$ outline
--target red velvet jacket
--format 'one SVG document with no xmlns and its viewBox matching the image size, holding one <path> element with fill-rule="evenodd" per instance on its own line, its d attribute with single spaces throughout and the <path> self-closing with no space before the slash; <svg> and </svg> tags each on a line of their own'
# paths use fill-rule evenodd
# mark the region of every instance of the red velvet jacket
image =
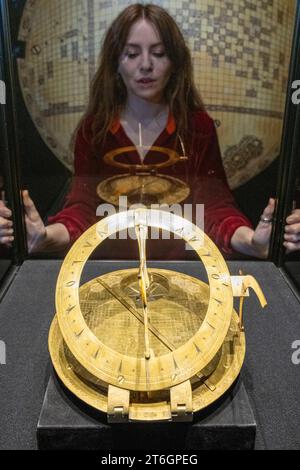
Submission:
<svg viewBox="0 0 300 470">
<path fill-rule="evenodd" d="M 191 193 L 188 199 L 183 203 L 204 204 L 204 230 L 213 240 L 224 254 L 232 254 L 230 240 L 236 229 L 241 226 L 251 227 L 251 223 L 240 211 L 235 202 L 228 185 L 222 163 L 218 141 L 214 123 L 205 111 L 198 111 L 190 114 L 189 119 L 189 126 L 190 138 L 188 144 L 188 160 L 160 170 L 160 174 L 164 173 L 185 180 L 191 189 Z M 104 155 L 115 148 L 133 145 L 123 129 L 118 118 L 109 131 L 105 146 L 100 147 L 98 152 L 93 152 L 90 143 L 92 118 L 88 118 L 85 124 L 85 138 L 81 127 L 78 132 L 75 144 L 75 158 L 74 162 L 75 174 L 71 190 L 67 197 L 64 207 L 60 212 L 48 219 L 49 224 L 59 222 L 65 225 L 73 242 L 89 227 L 97 221 L 96 212 L 98 205 L 102 202 L 96 192 L 96 186 L 103 179 L 123 172 L 118 169 L 106 164 L 102 160 Z M 116 242 L 111 248 L 107 245 L 99 255 L 104 258 L 129 258 L 137 256 L 136 242 L 124 244 L 124 240 L 118 240 L 123 246 L 118 252 Z M 176 133 L 176 122 L 170 113 L 167 125 L 153 145 L 174 148 Z M 159 258 L 175 259 L 187 257 L 182 248 L 178 248 L 178 240 L 177 246 L 169 241 L 167 253 L 157 252 L 158 242 L 148 258 Z M 137 150 L 120 156 L 124 162 L 139 164 L 140 160 Z M 167 158 L 150 150 L 144 159 L 144 163 L 154 163 Z M 102 244 L 113 242 L 109 240 Z M 180 147 L 177 151 L 182 153 Z"/>
</svg>

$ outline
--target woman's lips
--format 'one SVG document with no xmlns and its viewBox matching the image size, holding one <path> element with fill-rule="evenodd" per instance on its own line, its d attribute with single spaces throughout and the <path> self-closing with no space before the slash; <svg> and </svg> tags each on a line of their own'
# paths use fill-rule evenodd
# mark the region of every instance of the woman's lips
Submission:
<svg viewBox="0 0 300 470">
<path fill-rule="evenodd" d="M 156 80 L 152 79 L 141 79 L 137 81 L 138 83 L 147 84 L 152 83 Z"/>
<path fill-rule="evenodd" d="M 137 84 L 142 88 L 150 88 L 155 84 L 156 80 L 143 79 L 145 80 L 141 80 L 137 81 Z"/>
</svg>

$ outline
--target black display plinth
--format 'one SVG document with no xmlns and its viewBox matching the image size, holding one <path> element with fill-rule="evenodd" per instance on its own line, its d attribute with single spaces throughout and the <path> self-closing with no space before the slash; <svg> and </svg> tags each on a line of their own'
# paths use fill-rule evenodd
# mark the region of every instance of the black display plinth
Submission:
<svg viewBox="0 0 300 470">
<path fill-rule="evenodd" d="M 208 409 L 196 414 L 193 423 L 130 423 L 120 425 L 116 424 L 108 425 L 105 415 L 87 406 L 71 394 L 56 377 L 53 372 L 49 380 L 37 428 L 38 449 L 80 449 L 103 450 L 137 449 L 146 450 L 152 449 L 171 450 L 191 449 L 195 450 L 208 449 L 253 449 L 255 440 L 256 424 L 246 391 L 240 379 L 224 397 Z"/>
</svg>

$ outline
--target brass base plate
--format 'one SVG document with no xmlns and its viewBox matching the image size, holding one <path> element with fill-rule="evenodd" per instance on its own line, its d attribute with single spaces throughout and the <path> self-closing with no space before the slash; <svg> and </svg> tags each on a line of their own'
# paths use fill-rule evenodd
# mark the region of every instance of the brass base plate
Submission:
<svg viewBox="0 0 300 470">
<path fill-rule="evenodd" d="M 209 297 L 209 286 L 202 281 L 178 272 L 158 269 L 148 270 L 152 279 L 152 292 L 149 292 L 149 298 L 158 308 L 152 310 L 151 322 L 177 347 L 185 341 L 199 328 L 204 317 Z M 116 299 L 112 299 L 99 282 L 94 279 L 80 287 L 79 292 L 82 310 L 86 321 L 93 332 L 111 347 L 117 348 L 121 353 L 143 355 L 142 324 L 129 312 L 124 312 Z M 238 376 L 245 356 L 245 334 L 239 330 L 237 313 L 233 311 L 230 327 L 222 347 L 210 363 L 198 374 L 191 379 L 192 391 L 193 413 L 201 410 L 211 404 L 225 393 Z M 98 379 L 79 364 L 66 345 L 61 334 L 56 315 L 49 331 L 49 350 L 55 370 L 66 387 L 84 402 L 102 412 L 107 413 L 108 384 Z M 130 392 L 129 421 L 154 421 L 171 420 L 170 397 L 170 389 L 151 392 Z M 139 303 L 138 295 L 135 296 L 135 274 L 138 270 L 122 270 L 104 275 L 99 278 L 111 286 L 118 278 L 120 286 L 128 301 Z M 166 353 L 165 346 L 153 337 L 152 347 L 156 356 Z M 92 309 L 93 303 L 97 308 Z"/>
</svg>

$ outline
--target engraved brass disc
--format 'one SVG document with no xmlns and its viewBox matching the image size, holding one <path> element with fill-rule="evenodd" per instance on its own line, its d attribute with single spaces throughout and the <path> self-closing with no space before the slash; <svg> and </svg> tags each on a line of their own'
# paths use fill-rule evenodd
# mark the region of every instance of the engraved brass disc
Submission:
<svg viewBox="0 0 300 470">
<path fill-rule="evenodd" d="M 96 378 L 113 386 L 132 391 L 154 391 L 176 386 L 188 380 L 204 369 L 213 359 L 220 349 L 228 332 L 233 310 L 233 299 L 231 281 L 227 266 L 220 252 L 211 240 L 197 227 L 181 217 L 162 211 L 138 209 L 118 213 L 100 221 L 89 229 L 75 242 L 64 261 L 58 277 L 56 292 L 56 309 L 60 329 L 67 346 L 78 362 Z M 142 225 L 152 227 L 156 227 L 171 231 L 185 240 L 197 252 L 205 267 L 209 285 L 209 298 L 203 316 L 198 313 L 198 321 L 201 317 L 201 323 L 194 324 L 195 318 L 179 302 L 184 290 L 190 294 L 192 304 L 197 303 L 196 297 L 191 296 L 193 285 L 190 278 L 183 283 L 183 277 L 173 293 L 173 302 L 167 295 L 168 305 L 164 306 L 164 299 L 152 300 L 149 304 L 149 314 L 151 321 L 165 311 L 168 319 L 168 308 L 171 312 L 177 331 L 184 330 L 186 326 L 182 324 L 182 319 L 185 315 L 195 326 L 187 332 L 182 331 L 181 336 L 176 339 L 174 335 L 170 338 L 167 331 L 160 332 L 160 341 L 166 348 L 153 354 L 150 359 L 139 355 L 138 342 L 132 342 L 135 346 L 135 354 L 119 348 L 122 344 L 122 337 L 128 335 L 126 323 L 120 328 L 108 322 L 108 336 L 115 336 L 113 346 L 108 342 L 107 338 L 99 337 L 84 316 L 79 296 L 80 277 L 86 260 L 98 245 L 110 235 L 122 230 Z M 111 281 L 109 287 L 113 289 L 122 309 L 132 309 L 133 298 L 124 298 L 123 294 Z M 168 274 L 169 288 L 172 293 L 176 277 L 174 273 L 172 280 Z M 179 320 L 176 315 L 178 308 L 182 311 Z M 91 305 L 91 309 L 97 309 L 97 303 Z M 200 295 L 198 302 L 203 301 Z"/>
<path fill-rule="evenodd" d="M 141 173 L 134 175 L 126 174 L 113 176 L 101 182 L 97 187 L 97 193 L 101 199 L 118 207 L 120 196 L 126 196 L 129 205 L 139 203 L 149 207 L 152 204 L 166 204 L 170 205 L 184 201 L 189 196 L 190 192 L 188 185 L 179 179 L 169 176 L 157 174 L 158 175 L 152 175 L 148 173 Z"/>
<path fill-rule="evenodd" d="M 89 405 L 106 413 L 109 422 L 144 421 L 191 421 L 194 413 L 208 406 L 224 394 L 236 379 L 242 366 L 245 354 L 245 337 L 243 323 L 243 301 L 249 294 L 249 288 L 253 288 L 263 308 L 267 302 L 257 281 L 250 275 L 230 276 L 225 260 L 215 245 L 205 233 L 186 219 L 162 210 L 139 208 L 134 210 L 121 211 L 102 220 L 88 229 L 74 244 L 65 258 L 58 277 L 56 289 L 56 313 L 49 332 L 49 348 L 53 364 L 58 375 L 68 389 Z M 207 283 L 177 271 L 146 267 L 146 241 L 151 227 L 171 232 L 189 244 L 197 253 L 205 268 Z M 94 250 L 111 235 L 126 230 L 135 234 L 139 249 L 139 264 L 137 268 L 111 272 L 97 277 L 80 287 L 80 279 L 85 263 Z M 240 298 L 239 315 L 233 308 L 233 296 Z"/>
<path fill-rule="evenodd" d="M 205 318 L 210 295 L 208 285 L 201 281 L 192 277 L 178 272 L 159 269 L 148 269 L 152 281 L 149 290 L 149 313 L 151 329 L 151 347 L 156 358 L 162 358 L 170 349 L 175 350 L 188 341 L 200 328 Z M 138 312 L 140 308 L 135 282 L 137 270 L 133 269 L 108 273 L 87 283 L 80 287 L 80 303 L 83 316 L 89 328 L 103 344 L 119 353 L 135 358 L 143 358 L 143 346 L 142 323 L 120 300 L 118 295 L 122 293 L 122 298 L 134 310 Z M 193 393 L 193 412 L 199 411 L 213 402 L 227 390 L 237 377 L 243 362 L 245 353 L 245 336 L 239 331 L 237 314 L 233 312 L 229 328 L 222 346 L 214 357 L 200 373 L 191 378 Z M 53 364 L 58 375 L 64 384 L 79 398 L 96 409 L 107 412 L 107 394 L 108 384 L 89 372 L 82 364 L 78 362 L 64 341 L 55 315 L 51 328 L 49 338 L 49 348 Z M 169 391 L 159 390 L 148 395 L 142 392 L 132 392 L 130 401 L 129 420 L 162 420 L 171 419 Z M 116 363 L 115 376 L 122 381 L 122 365 Z M 166 337 L 166 345 L 161 339 Z M 110 286 L 108 291 L 104 286 Z"/>
</svg>

